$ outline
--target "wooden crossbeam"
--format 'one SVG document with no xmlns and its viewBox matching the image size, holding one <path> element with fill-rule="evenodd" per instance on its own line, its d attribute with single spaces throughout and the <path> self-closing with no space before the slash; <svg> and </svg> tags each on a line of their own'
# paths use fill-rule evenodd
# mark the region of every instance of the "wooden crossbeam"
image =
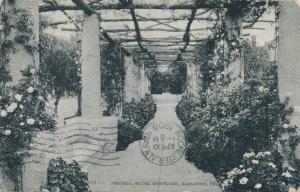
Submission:
<svg viewBox="0 0 300 192">
<path fill-rule="evenodd" d="M 114 9 L 118 10 L 123 9 L 172 9 L 170 10 L 179 9 L 184 9 L 188 10 L 196 8 L 199 9 L 201 8 L 206 9 L 221 8 L 221 4 L 217 2 L 211 2 L 207 3 L 206 1 L 201 1 L 196 7 L 194 4 L 180 3 L 172 5 L 156 4 L 138 4 L 134 5 L 118 3 L 112 4 L 105 4 L 91 5 L 90 7 L 95 10 Z M 39 6 L 39 10 L 40 12 L 44 12 L 62 10 L 82 10 L 82 7 L 80 7 L 68 4 L 63 4 L 61 5 L 55 6 L 45 5 L 41 5 Z M 269 6 L 277 5 L 278 4 L 278 0 L 260 0 L 256 2 L 255 3 L 256 6 L 262 6 L 266 5 L 267 2 Z M 225 7 L 230 6 L 233 4 L 229 3 L 226 3 L 222 5 Z M 242 0 L 240 1 L 243 2 Z"/>
<path fill-rule="evenodd" d="M 138 41 L 143 42 L 147 42 L 151 43 L 152 42 L 157 43 L 161 42 L 168 43 L 184 43 L 181 38 L 174 38 L 170 37 L 172 38 L 144 38 Z M 117 41 L 122 42 L 134 42 L 137 40 L 135 39 L 120 38 L 118 39 L 117 40 Z M 208 38 L 203 38 L 205 39 L 194 39 L 188 41 L 190 42 L 202 42 L 206 40 Z"/>
<path fill-rule="evenodd" d="M 176 57 L 176 61 L 177 60 L 181 59 L 183 51 L 184 53 L 191 40 L 190 39 L 190 34 L 191 26 L 194 20 L 197 10 L 198 9 L 194 8 L 191 10 L 191 16 L 189 18 L 186 28 L 186 30 L 184 34 L 182 39 L 185 43 L 183 47 L 184 48 L 180 48 L 178 53 Z"/>
<path fill-rule="evenodd" d="M 130 8 L 130 12 L 132 19 L 132 20 L 134 24 L 136 34 L 136 38 L 135 39 L 137 42 L 140 48 L 143 52 L 147 53 L 147 54 L 151 60 L 152 59 L 155 63 L 156 61 L 156 60 L 155 56 L 146 49 L 142 44 L 141 39 L 142 41 L 142 36 L 140 30 L 138 22 L 134 8 Z M 128 0 L 127 5 L 133 6 L 133 0 Z M 120 2 L 122 1 L 120 0 L 119 0 Z"/>
<path fill-rule="evenodd" d="M 82 9 L 85 13 L 85 14 L 89 16 L 90 15 L 96 13 L 90 6 L 83 2 L 83 0 L 72 0 L 72 2 L 76 4 L 77 7 Z M 114 43 L 112 44 L 119 43 L 113 39 L 104 29 L 101 29 L 101 33 L 105 39 L 106 38 L 110 43 Z M 124 47 L 121 47 L 121 49 L 126 55 L 130 55 L 131 53 L 127 51 Z"/>
<path fill-rule="evenodd" d="M 147 22 L 155 20 L 156 21 L 187 21 L 188 19 L 188 17 L 163 17 L 159 18 L 148 18 L 147 20 L 138 18 L 138 21 L 141 22 Z M 121 22 L 132 21 L 132 19 L 124 18 L 113 18 L 111 19 L 101 19 L 101 22 Z M 205 17 L 196 17 L 193 19 L 201 21 L 218 21 L 218 19 L 209 18 Z M 258 20 L 257 23 L 275 23 L 275 20 Z"/>
</svg>

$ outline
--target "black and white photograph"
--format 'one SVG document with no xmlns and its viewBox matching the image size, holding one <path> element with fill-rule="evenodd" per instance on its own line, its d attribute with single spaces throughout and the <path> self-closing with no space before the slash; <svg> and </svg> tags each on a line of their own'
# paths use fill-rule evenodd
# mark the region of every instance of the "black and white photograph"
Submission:
<svg viewBox="0 0 300 192">
<path fill-rule="evenodd" d="M 0 192 L 300 192 L 300 0 L 0 0 Z"/>
</svg>

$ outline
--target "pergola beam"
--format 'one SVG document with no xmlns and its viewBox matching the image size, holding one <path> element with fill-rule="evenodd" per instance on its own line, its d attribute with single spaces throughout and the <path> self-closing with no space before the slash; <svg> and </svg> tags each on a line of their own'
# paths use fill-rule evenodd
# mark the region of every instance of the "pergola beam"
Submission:
<svg viewBox="0 0 300 192">
<path fill-rule="evenodd" d="M 95 10 L 90 7 L 90 6 L 83 2 L 83 0 L 72 0 L 73 3 L 79 8 L 83 10 L 85 14 L 89 16 L 96 13 Z M 102 34 L 104 38 L 106 38 L 109 42 L 114 44 L 117 43 L 104 29 L 101 29 L 101 34 Z M 130 55 L 130 51 L 129 53 L 124 47 L 120 47 L 122 48 L 120 49 L 124 51 L 126 55 Z"/>
<path fill-rule="evenodd" d="M 157 21 L 187 21 L 188 19 L 188 17 L 168 17 L 164 18 L 148 18 L 148 20 L 138 18 L 138 21 L 142 22 Z M 101 19 L 101 22 L 121 22 L 132 21 L 132 19 L 126 18 L 118 18 L 116 19 Z M 218 21 L 217 19 L 202 17 L 195 17 L 194 19 L 197 21 Z M 275 23 L 275 20 L 258 20 L 257 23 L 261 22 L 262 23 Z"/>
<path fill-rule="evenodd" d="M 132 19 L 132 20 L 134 24 L 136 34 L 136 38 L 135 39 L 137 42 L 142 51 L 148 54 L 149 58 L 153 60 L 155 63 L 156 61 L 156 60 L 155 56 L 148 51 L 142 44 L 142 42 L 141 44 L 142 37 L 139 26 L 138 22 L 134 8 L 130 8 L 130 12 Z M 128 5 L 134 6 L 133 5 L 133 0 L 128 0 L 127 6 Z M 122 0 L 118 0 L 120 1 Z"/>
<path fill-rule="evenodd" d="M 118 10 L 123 9 L 171 9 L 169 10 L 179 9 L 188 10 L 196 8 L 197 9 L 202 9 L 200 8 L 206 9 L 221 8 L 221 4 L 217 2 L 211 2 L 207 3 L 206 1 L 201 1 L 196 7 L 194 4 L 180 3 L 172 5 L 158 4 L 137 4 L 135 5 L 118 3 L 114 4 L 106 4 L 90 5 L 90 8 L 94 10 L 114 9 Z M 62 10 L 82 10 L 83 7 L 73 6 L 75 5 L 69 5 L 64 4 L 64 5 L 53 6 L 47 5 L 41 5 L 39 6 L 39 10 L 40 12 L 44 12 Z M 260 0 L 256 2 L 255 3 L 256 6 L 262 6 L 267 4 L 267 2 L 269 6 L 277 5 L 278 1 L 278 0 Z M 222 6 L 229 6 L 232 4 L 230 3 L 226 3 Z M 86 10 L 89 12 L 88 8 Z M 77 0 L 80 1 L 82 0 Z"/>
</svg>

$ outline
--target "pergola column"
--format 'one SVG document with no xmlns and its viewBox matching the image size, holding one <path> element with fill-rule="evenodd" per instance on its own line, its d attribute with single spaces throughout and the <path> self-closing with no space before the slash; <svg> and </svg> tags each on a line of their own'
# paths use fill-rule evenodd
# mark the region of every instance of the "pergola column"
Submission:
<svg viewBox="0 0 300 192">
<path fill-rule="evenodd" d="M 124 60 L 124 64 L 126 72 L 125 78 L 124 93 L 124 100 L 128 102 L 135 98 L 134 87 L 133 68 L 134 66 L 133 59 L 132 55 L 126 56 L 128 55 L 125 55 Z"/>
<path fill-rule="evenodd" d="M 242 17 L 238 14 L 233 14 L 233 12 L 240 11 L 235 9 L 233 10 L 228 10 L 226 14 L 225 15 L 225 29 L 227 33 L 226 39 L 225 52 L 227 54 L 229 62 L 228 68 L 224 70 L 228 73 L 231 80 L 232 81 L 229 87 L 234 87 L 240 85 L 244 80 L 244 67 L 241 59 L 241 55 L 240 50 L 236 49 L 237 50 L 229 50 L 229 47 L 234 46 L 238 46 L 239 42 L 237 42 L 240 38 L 240 36 L 242 28 Z"/>
<path fill-rule="evenodd" d="M 11 55 L 9 65 L 9 69 L 12 80 L 11 84 L 13 85 L 17 84 L 22 77 L 22 72 L 20 72 L 24 70 L 29 66 L 33 66 L 37 69 L 39 66 L 39 52 L 34 50 L 31 54 L 22 44 L 15 44 L 16 51 Z M 20 0 L 16 0 L 14 4 L 14 6 L 18 9 L 25 9 L 30 15 L 30 20 L 32 23 L 32 29 L 33 35 L 30 40 L 36 43 L 39 42 L 39 10 L 38 3 L 39 5 L 39 0 L 26 0 L 28 1 Z"/>
<path fill-rule="evenodd" d="M 198 97 L 200 93 L 200 88 L 199 81 L 201 78 L 199 77 L 199 73 L 200 73 L 199 69 L 193 62 L 189 62 L 188 64 L 187 62 L 187 92 L 193 96 Z"/>
<path fill-rule="evenodd" d="M 99 117 L 101 114 L 101 93 L 100 60 L 100 37 L 99 20 L 96 14 L 93 14 L 89 16 L 85 16 L 83 23 L 82 42 L 82 56 L 83 60 L 82 65 L 82 109 L 82 116 L 91 118 L 95 117 Z"/>
<path fill-rule="evenodd" d="M 280 8 L 279 27 L 279 39 L 278 62 L 278 85 L 280 98 L 283 99 L 289 97 L 289 102 L 294 108 L 294 112 L 290 119 L 291 125 L 295 125 L 300 128 L 300 88 L 299 84 L 300 70 L 300 56 L 299 52 L 300 46 L 300 34 L 299 32 L 300 24 L 299 20 L 300 16 L 300 7 L 293 1 L 280 1 Z M 300 161 L 300 144 L 296 148 L 296 158 Z M 298 129 L 298 135 L 300 132 L 298 127 Z"/>
</svg>

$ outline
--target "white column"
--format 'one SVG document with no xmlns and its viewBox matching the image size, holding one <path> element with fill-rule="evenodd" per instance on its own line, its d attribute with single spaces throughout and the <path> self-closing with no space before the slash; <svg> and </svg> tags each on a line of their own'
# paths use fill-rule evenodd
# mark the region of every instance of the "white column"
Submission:
<svg viewBox="0 0 300 192">
<path fill-rule="evenodd" d="M 101 115 L 101 87 L 100 64 L 100 38 L 99 21 L 97 16 L 98 15 L 94 14 L 90 16 L 85 16 L 83 23 L 82 42 L 82 59 L 83 57 L 82 67 L 82 116 L 90 118 L 97 117 Z"/>
<path fill-rule="evenodd" d="M 135 97 L 134 93 L 134 89 L 133 68 L 133 59 L 132 55 L 128 56 L 125 55 L 124 60 L 124 64 L 126 72 L 124 86 L 124 100 L 126 101 L 130 101 Z"/>
<path fill-rule="evenodd" d="M 300 34 L 299 32 L 300 24 L 299 20 L 300 16 L 300 7 L 295 2 L 291 1 L 281 1 L 280 4 L 279 31 L 278 73 L 278 78 L 279 96 L 283 99 L 288 95 L 290 99 L 290 103 L 294 108 L 294 112 L 291 118 L 291 124 L 300 127 L 300 88 L 299 84 L 300 74 L 300 56 L 299 52 L 300 46 Z M 300 159 L 300 145 L 298 145 L 296 149 L 296 153 L 297 159 Z M 298 129 L 298 133 L 300 133 L 299 128 Z"/>
<path fill-rule="evenodd" d="M 15 52 L 10 58 L 9 66 L 9 70 L 12 77 L 12 80 L 11 84 L 13 85 L 17 84 L 22 77 L 22 75 L 21 71 L 25 70 L 29 65 L 33 66 L 36 68 L 40 67 L 39 66 L 39 52 L 35 51 L 31 53 L 21 44 L 15 44 L 16 51 Z M 20 0 L 16 0 L 15 5 L 17 9 L 24 9 L 31 15 L 30 19 L 33 24 L 32 28 L 33 34 L 33 35 L 30 40 L 31 41 L 36 43 L 36 46 L 39 41 L 39 9 L 38 4 L 39 6 L 39 0 L 26 0 L 28 1 Z"/>
<path fill-rule="evenodd" d="M 229 87 L 234 87 L 240 85 L 244 80 L 244 67 L 241 58 L 241 52 L 240 54 L 238 50 L 233 50 L 229 52 L 229 47 L 232 46 L 236 46 L 234 45 L 230 45 L 230 43 L 238 44 L 236 43 L 238 42 L 233 42 L 240 39 L 240 35 L 242 28 L 242 16 L 241 18 L 238 14 L 234 16 L 231 12 L 235 10 L 231 10 L 226 13 L 225 18 L 225 29 L 227 33 L 227 40 L 225 47 L 225 53 L 228 54 L 228 58 L 230 62 L 227 69 L 224 70 L 227 71 L 232 82 Z"/>
</svg>

